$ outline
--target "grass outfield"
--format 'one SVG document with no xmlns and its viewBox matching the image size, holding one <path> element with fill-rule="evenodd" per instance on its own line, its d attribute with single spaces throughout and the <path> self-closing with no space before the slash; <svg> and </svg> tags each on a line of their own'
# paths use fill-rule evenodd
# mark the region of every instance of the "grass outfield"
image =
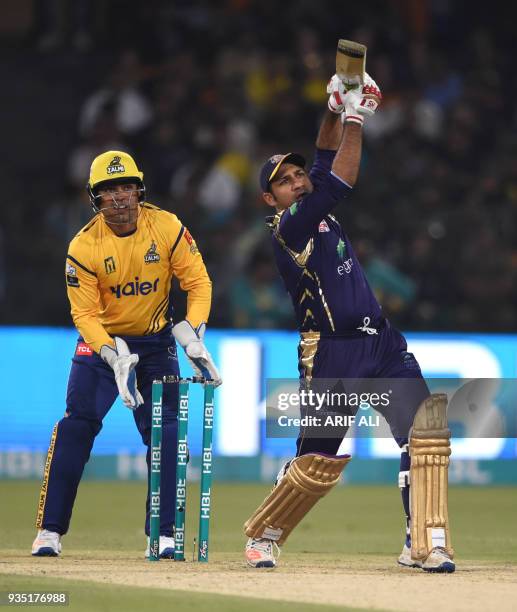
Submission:
<svg viewBox="0 0 517 612">
<path fill-rule="evenodd" d="M 337 488 L 317 505 L 292 534 L 285 548 L 289 553 L 302 552 L 368 555 L 397 555 L 402 545 L 404 525 L 399 490 L 394 486 L 343 486 Z M 69 533 L 63 539 L 63 549 L 107 551 L 144 551 L 143 520 L 146 487 L 142 482 L 85 482 L 80 485 Z M 517 487 L 450 487 L 449 511 L 454 548 L 458 557 L 468 559 L 517 562 Z M 213 493 L 210 546 L 214 552 L 236 552 L 241 550 L 245 541 L 241 525 L 268 492 L 270 487 L 264 485 L 215 483 Z M 0 548 L 29 550 L 35 534 L 34 524 L 40 483 L 35 481 L 0 481 Z M 191 557 L 193 538 L 197 533 L 199 487 L 189 485 L 188 494 L 186 552 Z"/>
<path fill-rule="evenodd" d="M 214 612 L 229 610 L 261 611 L 272 603 L 259 598 L 289 599 L 273 604 L 277 610 L 336 610 L 335 606 L 320 603 L 340 603 L 340 610 L 399 609 L 387 594 L 379 601 L 349 599 L 343 596 L 350 581 L 362 579 L 368 589 L 373 577 L 380 577 L 389 594 L 409 588 L 422 589 L 418 581 L 430 578 L 423 572 L 409 574 L 395 565 L 403 540 L 403 522 L 399 491 L 395 486 L 340 486 L 317 505 L 292 534 L 282 553 L 280 566 L 275 570 L 246 570 L 242 555 L 245 540 L 241 525 L 270 489 L 264 485 L 214 483 L 209 564 L 161 562 L 157 564 L 144 561 L 143 513 L 145 498 L 145 484 L 141 482 L 83 482 L 80 487 L 69 534 L 63 538 L 63 555 L 58 559 L 35 559 L 30 557 L 30 547 L 35 534 L 34 520 L 40 483 L 32 481 L 0 481 L 0 590 L 66 590 L 70 594 L 72 610 L 135 610 L 151 606 L 156 610 L 173 606 L 176 611 L 193 608 Z M 450 491 L 450 513 L 452 534 L 458 568 L 464 567 L 463 581 L 470 580 L 456 594 L 458 606 L 472 593 L 471 609 L 475 609 L 476 587 L 491 588 L 490 571 L 500 568 L 504 575 L 493 575 L 494 589 L 508 602 L 513 593 L 500 590 L 509 587 L 509 578 L 517 569 L 517 487 L 452 487 Z M 188 491 L 186 560 L 192 559 L 192 538 L 197 534 L 198 488 L 192 485 Z M 335 595 L 328 600 L 311 597 L 311 591 L 328 580 Z M 437 588 L 459 587 L 460 570 L 453 576 L 435 577 Z M 284 598 L 280 592 L 287 582 L 300 585 Z M 297 590 L 304 586 L 306 593 L 297 600 Z"/>
</svg>

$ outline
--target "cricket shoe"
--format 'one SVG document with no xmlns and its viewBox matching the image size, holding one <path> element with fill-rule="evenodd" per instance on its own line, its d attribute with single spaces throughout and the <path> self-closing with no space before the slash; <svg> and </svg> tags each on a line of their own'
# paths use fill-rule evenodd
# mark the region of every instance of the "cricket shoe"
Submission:
<svg viewBox="0 0 517 612">
<path fill-rule="evenodd" d="M 159 539 L 159 554 L 160 558 L 167 559 L 174 559 L 175 545 L 174 537 L 166 536 L 161 535 Z M 150 557 L 150 539 L 148 535 L 147 540 L 147 545 L 145 553 L 145 557 L 148 558 Z"/>
<path fill-rule="evenodd" d="M 447 552 L 445 548 L 439 547 L 434 547 L 431 551 L 421 566 L 424 571 L 438 573 L 453 573 L 455 570 L 455 563 Z"/>
<path fill-rule="evenodd" d="M 37 536 L 32 545 L 32 556 L 49 557 L 55 557 L 60 554 L 61 550 L 60 534 L 44 529 L 38 530 Z"/>
<path fill-rule="evenodd" d="M 422 568 L 422 561 L 412 559 L 411 554 L 411 548 L 405 543 L 401 553 L 398 558 L 398 564 L 405 567 L 412 568 Z"/>
<path fill-rule="evenodd" d="M 271 540 L 262 538 L 260 539 L 249 538 L 245 550 L 246 560 L 248 565 L 255 568 L 274 568 L 276 565 L 276 560 L 274 554 L 274 549 L 278 557 L 280 554 L 280 550 L 276 543 Z"/>
</svg>

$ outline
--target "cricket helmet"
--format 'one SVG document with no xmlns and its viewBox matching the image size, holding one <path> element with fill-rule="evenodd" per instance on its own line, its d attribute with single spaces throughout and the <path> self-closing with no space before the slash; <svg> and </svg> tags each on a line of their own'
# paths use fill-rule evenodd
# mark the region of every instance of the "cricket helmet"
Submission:
<svg viewBox="0 0 517 612">
<path fill-rule="evenodd" d="M 143 173 L 138 168 L 134 160 L 128 153 L 120 151 L 108 151 L 101 154 L 94 159 L 91 165 L 89 179 L 86 187 L 92 206 L 97 213 L 98 211 L 96 200 L 98 194 L 98 190 L 110 184 L 113 185 L 134 182 L 139 186 L 139 203 L 145 202 L 145 186 L 143 180 Z"/>
</svg>

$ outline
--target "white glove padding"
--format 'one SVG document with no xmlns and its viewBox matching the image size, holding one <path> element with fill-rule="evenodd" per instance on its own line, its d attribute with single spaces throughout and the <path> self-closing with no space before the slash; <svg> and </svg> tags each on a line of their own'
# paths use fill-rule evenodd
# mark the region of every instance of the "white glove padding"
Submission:
<svg viewBox="0 0 517 612">
<path fill-rule="evenodd" d="M 358 89 L 355 84 L 352 89 L 347 89 L 347 84 L 342 82 L 337 75 L 334 75 L 329 82 L 327 87 L 327 91 L 330 95 L 328 103 L 329 109 L 336 114 L 343 113 L 342 118 L 343 122 L 354 122 L 362 125 L 364 121 L 364 116 L 372 116 L 375 112 L 380 103 L 382 96 L 380 89 L 372 78 L 365 72 L 363 87 Z"/>
<path fill-rule="evenodd" d="M 213 381 L 215 386 L 222 384 L 222 380 L 209 352 L 207 350 L 203 342 L 206 325 L 203 323 L 195 330 L 187 320 L 183 320 L 172 328 L 172 334 L 185 351 L 187 357 L 197 377 L 198 376 Z"/>
<path fill-rule="evenodd" d="M 331 112 L 339 114 L 344 110 L 345 104 L 345 98 L 347 93 L 344 84 L 338 76 L 335 73 L 327 85 L 327 93 L 330 94 L 328 102 L 328 107 Z"/>
<path fill-rule="evenodd" d="M 354 122 L 362 125 L 365 117 L 373 116 L 382 99 L 381 91 L 373 79 L 365 72 L 363 87 L 359 90 L 352 90 L 348 91 L 345 100 L 344 122 Z"/>
<path fill-rule="evenodd" d="M 101 358 L 113 369 L 119 393 L 124 404 L 129 408 L 133 410 L 145 402 L 137 388 L 136 374 L 134 369 L 139 360 L 138 354 L 130 353 L 127 343 L 121 337 L 114 337 L 115 348 L 108 345 L 102 345 L 100 352 Z"/>
</svg>

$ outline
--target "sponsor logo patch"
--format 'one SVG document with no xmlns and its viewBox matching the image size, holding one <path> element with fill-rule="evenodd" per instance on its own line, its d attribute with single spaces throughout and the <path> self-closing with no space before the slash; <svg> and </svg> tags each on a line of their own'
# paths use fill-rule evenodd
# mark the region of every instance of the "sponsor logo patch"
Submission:
<svg viewBox="0 0 517 612">
<path fill-rule="evenodd" d="M 337 266 L 337 271 L 340 276 L 342 276 L 345 274 L 350 274 L 353 264 L 352 258 L 345 259 L 346 251 L 346 245 L 342 239 L 339 239 L 336 249 L 337 251 L 338 257 L 342 260 L 342 264 Z"/>
<path fill-rule="evenodd" d="M 111 256 L 105 259 L 104 258 L 104 262 L 106 274 L 110 274 L 116 271 L 116 267 L 114 258 Z"/>
<path fill-rule="evenodd" d="M 330 230 L 330 229 L 326 221 L 327 220 L 322 220 L 319 225 L 319 231 L 320 233 L 325 232 L 329 232 Z"/>
<path fill-rule="evenodd" d="M 137 296 L 141 295 L 145 296 L 151 293 L 156 293 L 158 288 L 159 278 L 158 278 L 153 281 L 146 281 L 140 282 L 139 277 L 135 277 L 134 281 L 131 281 L 123 285 L 119 284 L 116 287 L 112 286 L 110 288 L 113 295 L 118 299 L 125 296 Z"/>
<path fill-rule="evenodd" d="M 270 163 L 277 164 L 281 161 L 284 156 L 285 155 L 279 154 L 278 154 L 269 158 L 269 160 L 268 160 Z"/>
<path fill-rule="evenodd" d="M 117 173 L 121 173 L 125 172 L 125 167 L 124 165 L 120 163 L 121 159 L 120 156 L 115 156 L 110 162 L 106 169 L 108 175 L 111 175 Z"/>
<path fill-rule="evenodd" d="M 80 287 L 79 280 L 77 276 L 77 271 L 75 267 L 67 261 L 66 266 L 66 282 L 68 286 L 76 288 Z"/>
<path fill-rule="evenodd" d="M 77 345 L 76 350 L 76 356 L 87 356 L 91 357 L 93 354 L 93 349 L 87 343 L 83 342 L 79 342 Z"/>
<path fill-rule="evenodd" d="M 346 246 L 343 240 L 339 239 L 336 250 L 338 255 L 340 259 L 344 259 L 345 252 L 346 250 Z"/>
<path fill-rule="evenodd" d="M 144 256 L 144 262 L 147 264 L 160 262 L 160 255 L 156 252 L 157 246 L 154 241 L 153 241 L 151 245 L 148 250 Z"/>
<path fill-rule="evenodd" d="M 344 262 L 337 267 L 337 271 L 340 276 L 342 276 L 345 274 L 350 274 L 351 270 L 352 270 L 353 262 L 352 258 L 347 259 L 343 261 Z"/>
<path fill-rule="evenodd" d="M 199 553 L 201 557 L 201 558 L 206 559 L 208 554 L 208 545 L 206 541 L 203 541 L 199 549 Z"/>
<path fill-rule="evenodd" d="M 186 228 L 184 232 L 184 237 L 189 245 L 190 245 L 190 251 L 193 255 L 194 254 L 198 253 L 198 249 L 196 244 L 193 239 L 193 238 L 190 233 Z"/>
</svg>

